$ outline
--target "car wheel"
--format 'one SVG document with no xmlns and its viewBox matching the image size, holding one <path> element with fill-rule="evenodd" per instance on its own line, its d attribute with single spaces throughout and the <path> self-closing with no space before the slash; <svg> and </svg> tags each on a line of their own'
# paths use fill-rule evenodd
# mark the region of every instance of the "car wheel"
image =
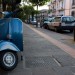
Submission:
<svg viewBox="0 0 75 75">
<path fill-rule="evenodd" d="M 47 29 L 49 29 L 49 26 L 47 24 Z"/>
<path fill-rule="evenodd" d="M 73 31 L 74 30 L 70 30 L 71 34 Z"/>
<path fill-rule="evenodd" d="M 55 28 L 55 32 L 58 32 L 58 30 L 55 26 L 54 30 Z"/>
<path fill-rule="evenodd" d="M 46 24 L 43 25 L 45 29 L 48 29 L 48 25 Z"/>
<path fill-rule="evenodd" d="M 43 25 L 43 28 L 46 29 L 46 27 L 47 26 Z"/>
<path fill-rule="evenodd" d="M 18 57 L 16 52 L 8 51 L 2 51 L 0 55 L 0 64 L 2 69 L 8 71 L 12 70 L 17 66 L 18 62 Z"/>
<path fill-rule="evenodd" d="M 59 29 L 56 27 L 54 28 L 55 32 L 58 32 L 63 31 Z"/>
</svg>

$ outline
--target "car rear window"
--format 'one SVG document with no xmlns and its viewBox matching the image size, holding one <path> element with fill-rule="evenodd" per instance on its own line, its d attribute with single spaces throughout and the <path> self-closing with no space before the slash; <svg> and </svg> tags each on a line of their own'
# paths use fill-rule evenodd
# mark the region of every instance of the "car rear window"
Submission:
<svg viewBox="0 0 75 75">
<path fill-rule="evenodd" d="M 61 21 L 61 17 L 55 17 L 54 21 L 56 22 L 60 22 Z"/>
<path fill-rule="evenodd" d="M 48 18 L 48 22 L 49 20 L 51 23 L 52 19 L 53 18 Z"/>
</svg>

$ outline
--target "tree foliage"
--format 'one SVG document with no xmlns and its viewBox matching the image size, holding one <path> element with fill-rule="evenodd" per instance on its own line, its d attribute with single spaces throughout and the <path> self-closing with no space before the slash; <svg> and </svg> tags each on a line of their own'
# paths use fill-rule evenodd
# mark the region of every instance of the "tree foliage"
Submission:
<svg viewBox="0 0 75 75">
<path fill-rule="evenodd" d="M 7 6 L 12 8 L 12 11 L 17 7 L 15 6 L 21 2 L 21 0 L 2 0 L 3 11 L 6 11 L 7 10 Z"/>
<path fill-rule="evenodd" d="M 2 2 L 2 0 L 0 0 L 0 5 Z"/>
<path fill-rule="evenodd" d="M 35 9 L 31 6 L 24 5 L 23 7 L 23 11 L 24 11 L 26 15 L 31 15 L 31 14 L 34 10 Z"/>
<path fill-rule="evenodd" d="M 25 19 L 29 19 L 30 16 L 34 10 L 35 9 L 31 6 L 24 5 L 22 8 L 23 9 L 22 14 L 23 15 L 22 18 Z M 23 18 L 24 17 L 26 18 Z"/>
<path fill-rule="evenodd" d="M 40 6 L 44 5 L 49 1 L 51 0 L 28 0 L 35 6 L 38 4 Z"/>
<path fill-rule="evenodd" d="M 20 0 L 2 0 L 3 3 L 11 5 L 16 4 L 18 4 L 22 1 Z"/>
</svg>

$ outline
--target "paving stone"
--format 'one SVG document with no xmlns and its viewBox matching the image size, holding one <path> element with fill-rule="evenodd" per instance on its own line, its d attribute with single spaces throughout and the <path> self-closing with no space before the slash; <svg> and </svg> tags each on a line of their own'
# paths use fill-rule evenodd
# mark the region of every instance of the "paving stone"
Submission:
<svg viewBox="0 0 75 75">
<path fill-rule="evenodd" d="M 55 71 L 54 71 L 50 68 L 33 68 L 32 71 L 32 75 L 57 75 Z"/>
<path fill-rule="evenodd" d="M 32 75 L 32 71 L 29 69 L 21 69 L 17 71 L 15 71 L 15 70 L 11 72 L 8 73 L 8 75 Z"/>
<path fill-rule="evenodd" d="M 0 70 L 0 75 L 8 75 L 8 72 L 1 69 Z"/>
<path fill-rule="evenodd" d="M 57 72 L 58 75 L 74 75 L 74 74 L 71 70 L 71 68 L 67 67 L 57 67 L 53 68 L 55 72 Z"/>
<path fill-rule="evenodd" d="M 54 57 L 61 65 L 61 66 L 65 67 L 63 66 L 75 66 L 75 59 L 70 56 L 71 55 L 53 55 Z"/>
<path fill-rule="evenodd" d="M 75 66 L 71 66 L 73 67 L 70 67 L 70 69 L 75 75 Z"/>
</svg>

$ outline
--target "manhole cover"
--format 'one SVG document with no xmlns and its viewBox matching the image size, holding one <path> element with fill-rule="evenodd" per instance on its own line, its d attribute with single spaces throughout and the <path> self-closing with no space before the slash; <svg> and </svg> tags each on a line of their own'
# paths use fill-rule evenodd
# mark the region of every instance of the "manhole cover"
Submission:
<svg viewBox="0 0 75 75">
<path fill-rule="evenodd" d="M 29 68 L 37 67 L 41 67 L 54 66 L 58 66 L 58 65 L 54 60 L 53 58 L 49 56 L 50 57 L 26 57 L 25 59 L 26 67 Z"/>
</svg>

